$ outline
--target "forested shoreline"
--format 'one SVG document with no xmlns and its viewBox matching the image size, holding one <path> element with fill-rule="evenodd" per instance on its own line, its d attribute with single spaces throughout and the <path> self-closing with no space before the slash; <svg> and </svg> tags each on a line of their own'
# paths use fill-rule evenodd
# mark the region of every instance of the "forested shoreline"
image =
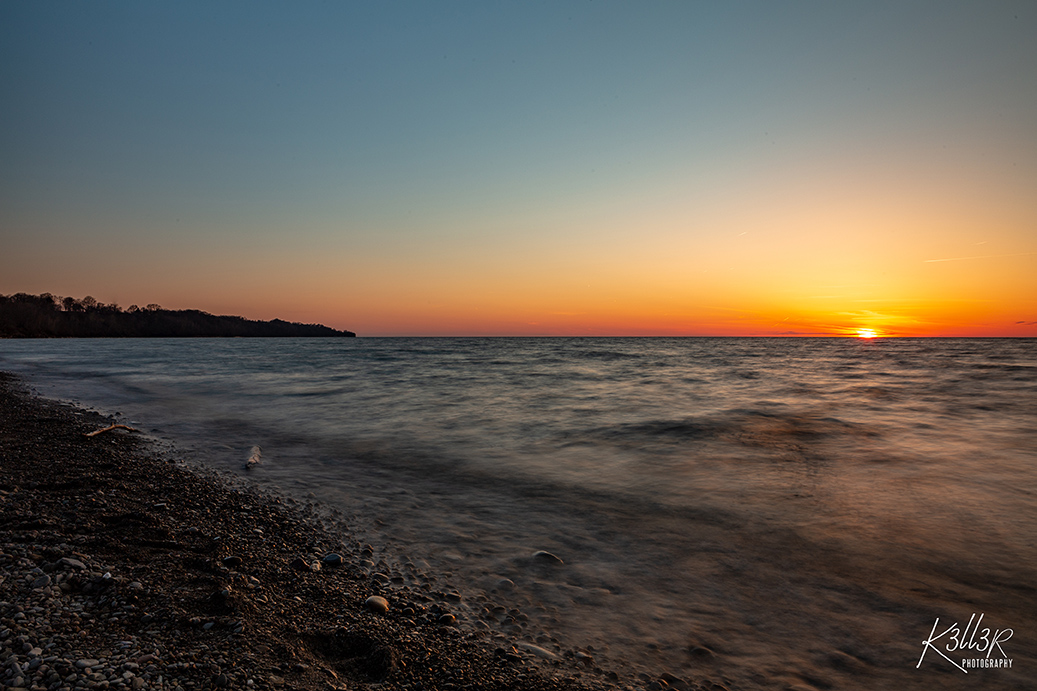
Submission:
<svg viewBox="0 0 1037 691">
<path fill-rule="evenodd" d="M 218 316 L 199 310 L 167 310 L 156 304 L 141 307 L 134 305 L 124 309 L 115 304 L 104 304 L 89 296 L 81 299 L 57 296 L 47 293 L 36 295 L 18 293 L 8 296 L 0 295 L 0 338 L 195 337 L 353 337 L 356 333 L 334 329 L 318 324 L 303 324 L 276 319 L 269 321 L 250 320 L 239 316 Z"/>
</svg>

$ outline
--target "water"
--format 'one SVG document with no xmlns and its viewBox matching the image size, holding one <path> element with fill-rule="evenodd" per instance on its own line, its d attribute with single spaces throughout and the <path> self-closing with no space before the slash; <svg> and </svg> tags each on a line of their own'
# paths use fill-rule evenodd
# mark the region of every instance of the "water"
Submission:
<svg viewBox="0 0 1037 691">
<path fill-rule="evenodd" d="M 723 682 L 738 688 L 1033 688 L 1037 657 L 1037 341 L 1028 339 L 253 339 L 0 341 L 0 368 L 22 373 L 43 393 L 122 413 L 123 420 L 174 441 L 192 459 L 239 474 L 253 444 L 263 447 L 263 463 L 247 475 L 258 484 L 321 500 L 378 548 L 388 570 L 422 569 L 441 576 L 439 586 L 463 590 L 465 612 L 473 624 L 488 600 L 513 612 L 513 618 L 489 622 L 512 639 L 588 649 L 611 668 Z M 958 670 L 931 649 L 917 666 L 935 619 L 964 626 L 974 611 L 989 626 L 1014 632 L 990 658 L 1011 657 L 1013 668 Z M 566 564 L 552 569 L 529 558 L 538 549 L 558 555 Z M 952 659 L 986 657 L 974 651 L 949 654 Z"/>
</svg>

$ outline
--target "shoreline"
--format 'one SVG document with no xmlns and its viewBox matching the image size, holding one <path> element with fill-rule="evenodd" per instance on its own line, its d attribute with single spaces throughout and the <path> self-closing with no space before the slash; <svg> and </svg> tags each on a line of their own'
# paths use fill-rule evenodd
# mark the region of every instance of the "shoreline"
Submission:
<svg viewBox="0 0 1037 691">
<path fill-rule="evenodd" d="M 380 559 L 381 550 L 323 525 L 314 507 L 231 481 L 214 471 L 192 468 L 160 453 L 150 442 L 120 429 L 89 438 L 82 435 L 116 422 L 109 417 L 33 395 L 19 378 L 0 371 L 0 663 L 0 682 L 7 687 L 64 691 L 78 687 L 135 691 L 157 688 L 184 691 L 212 688 L 283 689 L 562 689 L 661 688 L 664 682 L 644 678 L 630 686 L 612 672 L 596 667 L 590 652 L 562 649 L 556 642 L 513 639 L 464 614 L 468 607 L 493 610 L 493 602 L 462 603 L 460 593 L 439 591 L 434 574 L 398 573 Z"/>
</svg>

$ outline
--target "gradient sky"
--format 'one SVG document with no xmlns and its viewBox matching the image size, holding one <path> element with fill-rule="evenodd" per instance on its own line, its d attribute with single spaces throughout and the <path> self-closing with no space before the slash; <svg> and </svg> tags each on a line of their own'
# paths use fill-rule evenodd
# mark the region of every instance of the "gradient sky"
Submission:
<svg viewBox="0 0 1037 691">
<path fill-rule="evenodd" d="M 847 334 L 869 327 L 885 334 L 1037 336 L 1037 6 L 1035 2 L 579 2 L 453 3 L 439 2 L 41 2 L 0 2 L 0 294 L 48 292 L 113 302 L 322 323 L 368 335 L 726 335 Z"/>
</svg>

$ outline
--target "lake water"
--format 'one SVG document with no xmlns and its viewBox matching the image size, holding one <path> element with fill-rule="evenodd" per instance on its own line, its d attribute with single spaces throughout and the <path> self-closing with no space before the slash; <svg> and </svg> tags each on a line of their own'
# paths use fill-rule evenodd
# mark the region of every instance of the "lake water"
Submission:
<svg viewBox="0 0 1037 691">
<path fill-rule="evenodd" d="M 18 372 L 43 394 L 122 414 L 123 421 L 175 442 L 180 455 L 337 510 L 356 534 L 377 548 L 378 568 L 413 577 L 415 570 L 438 575 L 437 587 L 461 591 L 464 626 L 488 624 L 508 637 L 562 650 L 580 647 L 619 672 L 671 673 L 691 682 L 720 682 L 731 688 L 1036 688 L 1037 670 L 1037 339 L 763 339 L 575 338 L 397 339 L 0 340 L 0 369 Z M 924 640 L 983 613 L 981 628 L 964 631 L 972 649 L 953 650 L 953 630 L 924 648 Z M 242 468 L 253 444 L 262 447 L 263 462 L 247 474 Z M 979 648 L 986 627 L 1003 636 L 993 651 Z M 963 659 L 1004 660 L 995 667 L 959 669 Z M 530 555 L 546 549 L 565 563 L 552 566 Z"/>
</svg>

